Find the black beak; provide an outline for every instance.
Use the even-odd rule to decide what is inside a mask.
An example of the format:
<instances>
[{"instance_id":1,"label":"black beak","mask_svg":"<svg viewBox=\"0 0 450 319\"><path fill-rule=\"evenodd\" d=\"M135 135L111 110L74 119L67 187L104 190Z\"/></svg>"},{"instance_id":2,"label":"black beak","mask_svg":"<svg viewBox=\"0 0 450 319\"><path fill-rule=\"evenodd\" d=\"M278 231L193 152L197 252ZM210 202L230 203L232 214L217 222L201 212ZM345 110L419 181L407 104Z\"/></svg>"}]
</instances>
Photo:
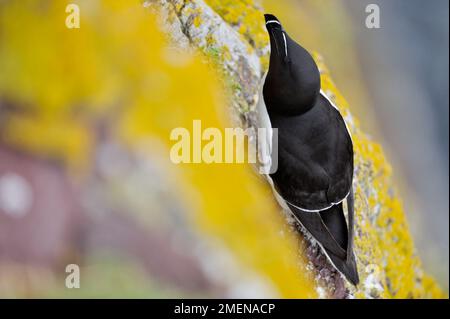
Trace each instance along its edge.
<instances>
[{"instance_id":1,"label":"black beak","mask_svg":"<svg viewBox=\"0 0 450 319\"><path fill-rule=\"evenodd\" d=\"M289 59L287 51L286 36L283 28L278 18L271 14L264 14L265 19L266 23L266 28L269 34L271 41L271 52L276 52L276 55L285 63L289 62Z\"/></svg>"},{"instance_id":2,"label":"black beak","mask_svg":"<svg viewBox=\"0 0 450 319\"><path fill-rule=\"evenodd\" d=\"M274 15L270 14L264 14L266 25L267 23L267 22L271 21L275 21L279 23L279 21Z\"/></svg>"},{"instance_id":3,"label":"black beak","mask_svg":"<svg viewBox=\"0 0 450 319\"><path fill-rule=\"evenodd\" d=\"M264 14L266 27L268 31L273 30L283 30L282 26L278 18L271 14Z\"/></svg>"}]
</instances>

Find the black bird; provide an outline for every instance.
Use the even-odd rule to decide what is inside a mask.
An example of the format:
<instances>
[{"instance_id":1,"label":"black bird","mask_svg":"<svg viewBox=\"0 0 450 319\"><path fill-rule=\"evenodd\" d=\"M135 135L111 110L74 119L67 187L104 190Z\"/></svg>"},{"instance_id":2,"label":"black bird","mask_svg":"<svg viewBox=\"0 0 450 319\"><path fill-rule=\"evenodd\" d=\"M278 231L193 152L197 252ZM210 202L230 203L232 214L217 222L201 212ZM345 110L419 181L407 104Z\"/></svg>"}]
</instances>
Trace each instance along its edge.
<instances>
[{"instance_id":1,"label":"black bird","mask_svg":"<svg viewBox=\"0 0 450 319\"><path fill-rule=\"evenodd\" d=\"M263 80L263 84L258 104L260 127L278 128L278 141L272 140L271 134L266 141L270 144L263 147L257 146L265 152L271 152L272 143L278 142L278 169L274 172L270 172L267 176L281 205L293 214L297 220L317 241L333 266L354 285L358 285L359 279L353 248L354 226L354 205L352 185L353 173L353 146L350 133L339 111L321 89L319 70L311 55L302 47L289 37L276 17L270 14L265 14L266 27L270 37L270 62L268 71ZM348 214L348 227L343 208L343 200L347 200Z\"/></svg>"}]
</instances>

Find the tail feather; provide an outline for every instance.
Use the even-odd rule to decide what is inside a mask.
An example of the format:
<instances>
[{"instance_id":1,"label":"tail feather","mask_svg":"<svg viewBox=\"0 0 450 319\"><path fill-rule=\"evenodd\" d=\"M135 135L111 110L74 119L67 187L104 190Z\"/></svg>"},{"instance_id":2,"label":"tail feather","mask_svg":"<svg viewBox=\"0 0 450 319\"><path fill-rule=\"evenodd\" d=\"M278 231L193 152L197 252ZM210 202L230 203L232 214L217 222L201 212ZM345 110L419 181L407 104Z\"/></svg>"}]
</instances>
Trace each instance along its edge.
<instances>
[{"instance_id":1,"label":"tail feather","mask_svg":"<svg viewBox=\"0 0 450 319\"><path fill-rule=\"evenodd\" d=\"M323 247L327 249L340 258L345 259L347 254L345 248L347 246L342 246L338 243L333 235L330 231L333 231L333 229L329 229L321 217L320 213L316 212L306 212L301 210L294 206L289 203L287 204L295 216L299 221L310 233ZM334 211L334 206L329 210L333 209Z\"/></svg>"},{"instance_id":2,"label":"tail feather","mask_svg":"<svg viewBox=\"0 0 450 319\"><path fill-rule=\"evenodd\" d=\"M348 201L349 211L349 221L348 229L343 210L342 203L333 206L326 210L319 212L305 212L287 203L292 212L300 223L302 224L319 243L335 268L347 278L353 285L357 285L359 281L355 257L353 251L353 226L354 222L353 201L353 194L351 191L351 197Z\"/></svg>"}]
</instances>

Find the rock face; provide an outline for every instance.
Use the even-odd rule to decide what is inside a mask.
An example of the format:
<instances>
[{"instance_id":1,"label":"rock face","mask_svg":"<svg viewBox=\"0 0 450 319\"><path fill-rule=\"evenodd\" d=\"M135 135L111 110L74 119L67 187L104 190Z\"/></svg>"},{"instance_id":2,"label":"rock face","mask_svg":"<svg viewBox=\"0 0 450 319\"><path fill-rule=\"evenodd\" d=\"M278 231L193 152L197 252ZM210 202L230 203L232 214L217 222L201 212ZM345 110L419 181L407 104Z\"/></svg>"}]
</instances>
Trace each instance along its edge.
<instances>
[{"instance_id":1,"label":"rock face","mask_svg":"<svg viewBox=\"0 0 450 319\"><path fill-rule=\"evenodd\" d=\"M355 248L361 282L357 288L350 285L331 267L315 242L297 225L292 225L302 233L297 238L306 246L306 253L309 260L307 267L314 273L316 290L318 297L349 298L423 298L444 296L433 280L423 272L420 261L416 254L401 202L393 184L390 167L384 156L382 148L360 130L357 120L351 115L349 106L334 84L320 56L316 54L315 58L320 68L322 77L322 88L341 110L353 136L355 153L355 169L354 188L356 193L355 206L357 224ZM166 31L172 38L173 42L185 48L198 48L208 56L213 56L218 68L224 75L225 81L232 81L231 89L233 109L243 120L243 126L251 126L254 115L255 97L261 77L267 67L268 39L265 35L262 9L251 1L177 0L152 0L144 2L144 6L149 7L158 13Z\"/></svg>"},{"instance_id":2,"label":"rock face","mask_svg":"<svg viewBox=\"0 0 450 319\"><path fill-rule=\"evenodd\" d=\"M228 81L232 81L231 86L233 93L233 103L242 115L248 115L247 112L256 102L259 81L264 70L261 61L269 51L268 42L264 41L264 46L256 42L256 37L243 35L243 23L225 23L222 17L213 8L225 8L226 2L219 1L210 6L204 1L174 0L175 1L163 0L159 1L145 1L144 6L156 9L160 18L160 22L164 24L167 33L171 35L174 43L183 48L195 47L200 49L219 63ZM246 9L260 14L260 9L249 5ZM259 34L264 40L265 34L260 29ZM244 15L249 13L244 11Z\"/></svg>"},{"instance_id":3,"label":"rock face","mask_svg":"<svg viewBox=\"0 0 450 319\"><path fill-rule=\"evenodd\" d=\"M331 267L315 242L282 212L276 204L269 186L247 165L196 164L179 165L170 160L173 128L192 128L193 120L201 119L203 127L226 128L223 113L232 114L241 126L252 126L258 85L267 65L269 48L261 8L250 0L158 0L146 1L114 0L79 0L83 16L81 29L67 29L64 23L65 5L64 1L48 1L38 8L33 2L5 1L0 4L0 86L0 262L0 296L19 297L67 296L72 297L210 297L369 298L444 297L439 288L423 271L414 249L400 201L393 185L390 168L379 145L370 140L360 129L346 102L334 85L321 58L315 55L322 73L322 87L341 109L353 136L355 152L356 247L361 283L357 288L348 285ZM66 263L79 263L83 279L82 288L63 292Z\"/></svg>"}]
</instances>

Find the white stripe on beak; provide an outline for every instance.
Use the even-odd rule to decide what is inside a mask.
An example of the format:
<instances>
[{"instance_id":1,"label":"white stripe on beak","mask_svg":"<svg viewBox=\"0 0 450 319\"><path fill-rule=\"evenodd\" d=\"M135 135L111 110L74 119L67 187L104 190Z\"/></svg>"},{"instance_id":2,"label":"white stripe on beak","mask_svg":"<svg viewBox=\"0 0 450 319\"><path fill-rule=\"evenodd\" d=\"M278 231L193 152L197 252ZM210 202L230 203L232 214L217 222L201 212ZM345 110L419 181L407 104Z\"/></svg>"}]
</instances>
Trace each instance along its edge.
<instances>
[{"instance_id":1,"label":"white stripe on beak","mask_svg":"<svg viewBox=\"0 0 450 319\"><path fill-rule=\"evenodd\" d=\"M279 21L275 20L270 20L266 22L266 25L271 23L275 23L281 25L281 23Z\"/></svg>"}]
</instances>

